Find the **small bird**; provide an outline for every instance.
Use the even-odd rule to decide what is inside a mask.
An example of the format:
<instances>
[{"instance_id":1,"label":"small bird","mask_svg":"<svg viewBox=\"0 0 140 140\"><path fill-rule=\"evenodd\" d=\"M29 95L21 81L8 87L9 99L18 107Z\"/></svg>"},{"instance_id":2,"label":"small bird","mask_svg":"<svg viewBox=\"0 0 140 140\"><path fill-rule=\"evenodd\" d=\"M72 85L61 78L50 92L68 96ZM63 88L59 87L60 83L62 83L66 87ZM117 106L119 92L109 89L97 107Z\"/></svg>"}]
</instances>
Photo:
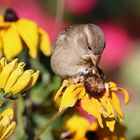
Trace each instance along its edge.
<instances>
[{"instance_id":1,"label":"small bird","mask_svg":"<svg viewBox=\"0 0 140 140\"><path fill-rule=\"evenodd\" d=\"M51 60L51 66L53 71L62 78L67 78L74 77L78 75L86 74L88 69L94 65L95 66L97 66L99 62L101 55L105 47L105 39L104 34L100 27L96 25L92 24L81 24L77 25L74 25L69 27L62 32L58 37L55 44L55 48L52 55Z\"/></svg>"}]
</instances>

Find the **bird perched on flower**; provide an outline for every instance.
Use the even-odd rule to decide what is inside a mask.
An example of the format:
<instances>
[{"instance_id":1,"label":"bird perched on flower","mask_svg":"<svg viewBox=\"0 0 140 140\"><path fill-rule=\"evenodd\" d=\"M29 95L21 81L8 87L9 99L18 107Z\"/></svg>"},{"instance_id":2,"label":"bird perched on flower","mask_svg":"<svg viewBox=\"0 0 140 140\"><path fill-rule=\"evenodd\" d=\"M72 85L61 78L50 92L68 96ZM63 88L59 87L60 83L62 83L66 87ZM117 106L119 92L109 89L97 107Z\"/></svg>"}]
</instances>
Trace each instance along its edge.
<instances>
[{"instance_id":1,"label":"bird perched on flower","mask_svg":"<svg viewBox=\"0 0 140 140\"><path fill-rule=\"evenodd\" d=\"M68 27L67 29L58 36L56 43L56 48L55 48L51 58L51 66L54 72L63 78L67 78L79 75L79 74L86 73L87 69L94 65L95 66L97 66L100 59L100 57L105 46L105 39L103 31L101 30L99 26L92 24L79 24L81 25L76 25Z\"/></svg>"},{"instance_id":2,"label":"bird perched on flower","mask_svg":"<svg viewBox=\"0 0 140 140\"><path fill-rule=\"evenodd\" d=\"M102 31L98 26L91 24L86 24L84 25L80 25L72 26L60 34L56 42L56 47L53 54L51 58L51 65L54 72L62 77L68 79L63 81L62 85L56 94L55 99L61 99L60 104L59 111L62 112L68 108L78 105L85 111L90 115L94 116L98 121L101 128L108 127L110 131L114 132L114 128L116 121L117 117L119 121L123 121L123 115L118 97L116 95L115 91L125 94L125 104L127 104L129 100L129 96L127 91L125 89L118 87L115 83L111 82L106 82L104 78L104 74L98 66L102 52L105 46L105 40L104 35ZM83 76L83 81L79 79L79 82L74 80L82 76Z\"/></svg>"}]
</instances>

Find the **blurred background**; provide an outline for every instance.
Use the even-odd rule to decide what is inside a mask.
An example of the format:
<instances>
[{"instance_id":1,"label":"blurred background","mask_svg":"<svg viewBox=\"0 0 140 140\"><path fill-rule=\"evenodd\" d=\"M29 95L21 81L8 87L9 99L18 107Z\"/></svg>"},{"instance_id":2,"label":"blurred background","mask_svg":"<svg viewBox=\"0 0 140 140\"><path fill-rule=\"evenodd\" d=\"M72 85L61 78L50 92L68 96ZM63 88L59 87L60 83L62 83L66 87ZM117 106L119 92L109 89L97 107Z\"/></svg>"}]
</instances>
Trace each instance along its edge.
<instances>
[{"instance_id":1,"label":"blurred background","mask_svg":"<svg viewBox=\"0 0 140 140\"><path fill-rule=\"evenodd\" d=\"M125 115L125 119L124 123L127 127L126 136L128 140L140 140L140 128L139 130L140 122L140 58L140 0L74 0L11 0L0 0L0 13L3 14L6 7L10 7L14 9L19 17L24 17L33 20L41 27L47 31L50 37L52 46L53 48L57 35L67 27L72 24L93 23L99 25L105 33L106 41L106 47L101 58L100 66L106 74L107 79L114 81L120 85L121 87L125 87L128 91L130 95L130 102L127 107L122 105ZM16 140L27 139L31 139L24 135L26 133L20 128L25 127L23 121L25 121L31 127L38 126L38 128L42 126L46 120L48 118L55 112L57 111L56 107L53 108L54 102L51 101L53 98L54 93L59 87L61 83L61 79L58 77L53 75L52 71L50 70L49 61L50 58L46 58L43 56L41 56L41 60L45 67L48 72L47 75L51 81L50 85L46 87L47 83L43 84L42 93L40 89L41 86L34 88L31 97L33 104L31 112L32 112L32 116L27 116L31 119L25 119L23 108L23 104L19 109L19 115L18 126L14 136L10 138ZM41 138L45 140L47 135L47 140L53 140L54 138L52 134L52 128L50 128L48 132ZM61 127L61 120L57 120L54 124L53 128L57 128ZM19 103L22 104L22 98ZM31 135L34 132L30 132Z\"/></svg>"}]
</instances>

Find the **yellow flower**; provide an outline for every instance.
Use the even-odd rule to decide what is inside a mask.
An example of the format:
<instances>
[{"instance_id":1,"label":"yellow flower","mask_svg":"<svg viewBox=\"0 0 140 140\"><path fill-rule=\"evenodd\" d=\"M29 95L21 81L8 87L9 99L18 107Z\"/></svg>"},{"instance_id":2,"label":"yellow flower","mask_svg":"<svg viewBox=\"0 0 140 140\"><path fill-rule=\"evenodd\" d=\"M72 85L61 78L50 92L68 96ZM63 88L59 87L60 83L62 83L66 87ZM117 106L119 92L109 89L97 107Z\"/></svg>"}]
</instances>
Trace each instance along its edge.
<instances>
[{"instance_id":1,"label":"yellow flower","mask_svg":"<svg viewBox=\"0 0 140 140\"><path fill-rule=\"evenodd\" d=\"M18 55L22 52L24 45L26 45L27 46L29 50L29 54L32 58L36 58L37 57L38 49L39 47L41 51L42 51L44 55L49 56L51 53L51 49L49 37L47 33L42 29L38 27L36 23L30 20L29 20L22 18L19 19L13 10L9 9L7 9L4 16L0 16L0 56L4 55L8 60L10 60Z\"/></svg>"},{"instance_id":2,"label":"yellow flower","mask_svg":"<svg viewBox=\"0 0 140 140\"><path fill-rule=\"evenodd\" d=\"M10 96L13 96L24 92L33 86L34 86L37 80L39 75L39 71L34 72L32 69L24 70L25 63L23 62L18 62L18 59L15 59L9 63L8 64L5 58L2 58L0 61L0 86L1 96L4 98L10 98Z\"/></svg>"},{"instance_id":3,"label":"yellow flower","mask_svg":"<svg viewBox=\"0 0 140 140\"><path fill-rule=\"evenodd\" d=\"M90 121L86 118L78 115L74 115L67 120L66 120L64 128L66 129L64 130L66 131L62 132L61 137L62 139L73 140L91 140L95 139L102 140L125 140L125 136L124 136L126 128L124 127L126 126L121 125L118 123L116 123L116 127L117 129L113 132L108 131L110 130L105 129L101 129L98 125L97 121L95 120L92 122L88 122Z\"/></svg>"},{"instance_id":4,"label":"yellow flower","mask_svg":"<svg viewBox=\"0 0 140 140\"><path fill-rule=\"evenodd\" d=\"M97 96L92 96L87 93L86 92L83 83L79 83L73 84L75 83L71 83L67 80L64 80L62 85L56 94L55 99L56 100L57 98L61 98L60 107L59 106L59 111L61 111L69 107L73 107L76 103L79 103L84 110L89 114L93 116L98 119L99 124L103 129L105 124L108 128L109 126L110 131L114 131L114 126L117 118L120 121L122 121L124 116L120 107L120 102L115 92L119 92L123 94L124 94L124 100L125 104L127 104L129 100L129 96L126 90L122 88L119 88L115 83L111 82L108 83L108 92L106 91L103 93L101 93Z\"/></svg>"},{"instance_id":5,"label":"yellow flower","mask_svg":"<svg viewBox=\"0 0 140 140\"><path fill-rule=\"evenodd\" d=\"M10 108L7 109L0 114L0 140L4 140L8 138L12 133L15 128L16 124L14 120L13 122L13 110Z\"/></svg>"},{"instance_id":6,"label":"yellow flower","mask_svg":"<svg viewBox=\"0 0 140 140\"><path fill-rule=\"evenodd\" d=\"M77 115L73 115L71 118L66 121L65 128L69 133L70 136L72 137L71 140L87 140L87 138L85 136L88 130L89 131L94 131L96 130L98 126L97 122L91 123L85 118L81 116ZM64 135L65 138L65 133L63 133L62 136Z\"/></svg>"}]
</instances>

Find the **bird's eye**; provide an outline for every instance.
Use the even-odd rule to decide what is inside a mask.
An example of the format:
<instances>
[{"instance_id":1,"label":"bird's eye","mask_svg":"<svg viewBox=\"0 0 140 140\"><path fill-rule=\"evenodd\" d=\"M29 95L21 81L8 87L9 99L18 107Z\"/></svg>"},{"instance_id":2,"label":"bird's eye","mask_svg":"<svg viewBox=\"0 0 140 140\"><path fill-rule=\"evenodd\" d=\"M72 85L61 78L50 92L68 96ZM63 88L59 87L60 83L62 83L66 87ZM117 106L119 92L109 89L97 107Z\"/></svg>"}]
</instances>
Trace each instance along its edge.
<instances>
[{"instance_id":1,"label":"bird's eye","mask_svg":"<svg viewBox=\"0 0 140 140\"><path fill-rule=\"evenodd\" d=\"M89 50L91 50L91 47L88 47Z\"/></svg>"}]
</instances>

